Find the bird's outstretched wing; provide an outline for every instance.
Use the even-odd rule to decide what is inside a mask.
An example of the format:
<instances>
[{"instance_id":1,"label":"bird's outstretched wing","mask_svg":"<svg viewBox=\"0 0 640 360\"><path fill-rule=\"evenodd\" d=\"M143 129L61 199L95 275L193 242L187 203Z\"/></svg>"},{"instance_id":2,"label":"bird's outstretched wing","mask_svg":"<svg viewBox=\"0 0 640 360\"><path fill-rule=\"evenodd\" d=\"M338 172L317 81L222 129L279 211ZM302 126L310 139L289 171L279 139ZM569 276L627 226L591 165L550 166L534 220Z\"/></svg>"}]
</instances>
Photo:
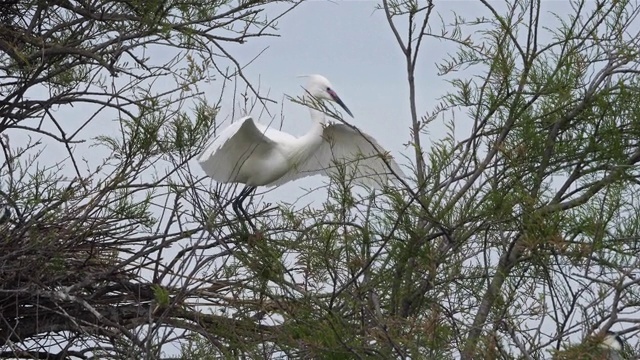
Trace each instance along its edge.
<instances>
[{"instance_id":1,"label":"bird's outstretched wing","mask_svg":"<svg viewBox=\"0 0 640 360\"><path fill-rule=\"evenodd\" d=\"M236 177L241 166L247 159L252 154L256 152L267 152L276 145L275 141L269 136L276 132L281 136L288 135L275 130L270 129L256 122L249 115L236 121L220 132L213 141L197 159L202 168L207 175L216 181L225 183L238 181Z\"/></svg>"},{"instance_id":2,"label":"bird's outstretched wing","mask_svg":"<svg viewBox=\"0 0 640 360\"><path fill-rule=\"evenodd\" d=\"M278 185L307 176L318 175L331 176L371 188L380 188L387 184L398 176L404 177L402 170L388 152L372 137L362 132L343 124L331 124L326 126L323 132L323 143L312 156L304 162L291 169L286 175L269 185Z\"/></svg>"}]
</instances>

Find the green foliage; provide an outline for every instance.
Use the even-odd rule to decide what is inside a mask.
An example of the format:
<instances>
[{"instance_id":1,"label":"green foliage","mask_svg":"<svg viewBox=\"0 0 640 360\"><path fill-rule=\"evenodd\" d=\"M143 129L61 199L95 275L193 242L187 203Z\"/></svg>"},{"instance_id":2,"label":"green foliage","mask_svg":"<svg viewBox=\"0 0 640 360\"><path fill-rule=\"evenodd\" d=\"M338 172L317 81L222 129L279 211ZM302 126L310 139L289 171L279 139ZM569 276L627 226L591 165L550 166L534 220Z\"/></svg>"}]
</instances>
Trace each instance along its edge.
<instances>
[{"instance_id":1,"label":"green foliage","mask_svg":"<svg viewBox=\"0 0 640 360\"><path fill-rule=\"evenodd\" d=\"M154 284L153 286L152 284L152 289L156 303L161 307L165 307L169 305L170 303L170 295L168 291L160 285Z\"/></svg>"},{"instance_id":2,"label":"green foliage","mask_svg":"<svg viewBox=\"0 0 640 360\"><path fill-rule=\"evenodd\" d=\"M221 228L226 232L236 228L226 217L221 194L214 195L189 165L211 139L222 96L234 81L247 85L247 78L227 67L242 67L226 48L231 43L242 43L248 38L272 35L275 23L262 13L273 1L211 1L199 3L169 0L64 1L20 1L3 4L0 10L0 110L2 119L0 144L5 160L0 168L0 204L11 213L0 226L1 266L0 302L6 305L0 315L6 325L0 333L5 345L0 351L13 357L67 357L59 346L103 358L159 358L167 344L202 331L226 338L208 351L214 359L221 353L235 359L229 348L256 350L256 341L243 341L257 334L255 323L247 317L238 320L210 313L208 306L238 311L230 290L243 292L243 280L232 286L234 278L250 273L261 287L284 277L281 262L282 250L254 243L260 262L248 273L242 263L219 268L223 240L213 240Z\"/></svg>"},{"instance_id":3,"label":"green foliage","mask_svg":"<svg viewBox=\"0 0 640 360\"><path fill-rule=\"evenodd\" d=\"M160 0L113 1L101 17L92 17L72 3L40 5L28 12L39 25L18 31L3 25L1 69L9 81L3 82L0 108L7 120L1 132L26 131L58 141L69 158L46 161L51 150L38 141L18 147L3 138L2 195L15 215L2 227L2 263L3 339L21 351L24 344L47 343L64 331L69 349L98 343L97 357L160 358L168 343L180 345L182 359L289 357L323 359L380 358L543 358L555 346L555 358L598 358L598 342L589 341L573 347L561 345L568 336L586 335L604 326L627 326L622 320L637 312L640 299L632 273L638 266L640 128L640 52L634 23L640 10L632 1L573 2L570 14L551 14L543 1L506 2L503 7L482 1L484 13L470 20L457 15L437 29L429 1L383 1L381 5L407 63L409 86L414 173L400 185L363 193L354 184L350 165L343 166L328 188L326 201L313 207L248 205L259 229L251 230L227 209L234 187L211 184L191 165L215 132L222 99L212 100L200 87L225 89L232 76L244 77L239 68L228 72L220 62L224 41L241 43L272 28L272 19L260 15L265 1L212 1L200 4ZM420 47L434 39L457 45L457 50L438 59L439 75L451 88L429 112L420 115L416 101ZM58 120L57 109L72 104L90 105L76 129ZM84 145L81 131L97 118L120 131L105 131ZM431 126L442 120L448 134L425 142ZM25 99L32 85L46 87L47 99ZM150 48L173 51L165 63L146 52Z\"/></svg>"}]
</instances>

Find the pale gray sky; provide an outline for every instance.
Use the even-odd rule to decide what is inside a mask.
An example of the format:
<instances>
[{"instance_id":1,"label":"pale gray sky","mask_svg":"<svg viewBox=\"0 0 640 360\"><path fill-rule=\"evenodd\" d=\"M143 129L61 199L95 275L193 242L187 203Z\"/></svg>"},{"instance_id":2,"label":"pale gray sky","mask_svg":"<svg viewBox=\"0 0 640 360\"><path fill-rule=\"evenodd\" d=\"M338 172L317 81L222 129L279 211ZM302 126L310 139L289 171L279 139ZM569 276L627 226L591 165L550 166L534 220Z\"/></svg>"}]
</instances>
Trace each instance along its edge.
<instances>
[{"instance_id":1,"label":"pale gray sky","mask_svg":"<svg viewBox=\"0 0 640 360\"><path fill-rule=\"evenodd\" d=\"M314 1L305 2L278 22L280 38L252 39L244 44L233 47L234 55L247 62L268 47L265 52L244 71L253 79L260 79L263 87L270 89L271 96L280 103L271 107L272 114L279 114L283 94L298 96L305 81L295 76L316 73L324 75L330 80L341 97L354 114L354 119L345 119L375 138L396 157L399 163L407 165L409 161L403 157L413 158L413 150L405 146L410 138L410 114L404 57L389 27L383 12L377 9L378 1ZM429 38L424 41L416 76L418 114L424 115L434 110L439 98L451 89L445 78L437 74L436 64L455 52L457 47L454 43ZM490 12L478 1L454 1L436 1L431 24L433 31L439 32L443 23L450 24L454 19L454 14L469 20L484 16L491 17ZM303 134L312 126L307 108L284 100L284 130L295 135ZM275 190L266 197L270 201L278 200L291 201L304 192L296 189L313 187L326 181L316 176L285 185L283 191ZM430 125L427 136L423 136L423 146L445 135L446 129L439 119ZM463 112L455 114L457 133L463 136L469 133L471 122ZM546 1L543 11L561 13L570 9L565 1ZM397 22L402 31L406 27L404 17ZM503 3L495 1L496 9L504 9ZM549 15L548 24L557 22ZM227 109L232 107L231 101L226 101ZM472 76L474 69L463 72ZM210 83L211 88L215 90L217 83ZM263 117L260 121L269 122L269 118ZM462 75L458 73L450 77Z\"/></svg>"},{"instance_id":2,"label":"pale gray sky","mask_svg":"<svg viewBox=\"0 0 640 360\"><path fill-rule=\"evenodd\" d=\"M266 47L266 51L244 71L252 81L261 80L263 88L269 88L271 97L280 102L284 94L299 95L304 81L295 76L314 73L325 75L333 84L335 89L354 114L354 119L347 119L375 138L403 164L408 164L403 155L412 158L412 150L403 145L409 140L410 119L407 95L408 90L403 56L389 28L383 12L375 11L378 1L307 1L279 21L279 37L258 38L230 48L241 64L250 61ZM456 44L430 39L424 43L416 80L418 87L418 112L422 115L433 110L439 98L451 88L443 78L437 75L435 64L456 50ZM447 23L452 22L454 13L468 19L490 15L487 9L475 0L463 1L437 1L431 26L438 31L441 25L438 15ZM311 126L307 108L285 101L284 108L285 121L282 130L299 136ZM303 193L300 187L309 188L326 181L320 178L301 180L285 185L268 194L266 201L292 201ZM91 124L82 134L86 140L103 133L118 134L119 128L113 120L115 114L101 114L102 121ZM71 123L82 123L90 113L81 106L59 110L58 115ZM86 144L77 147L89 160L97 162L108 153L98 148L88 148ZM543 12L563 13L569 9L566 1L545 1ZM441 121L436 121L429 129L430 135L423 137L427 146L432 139L441 137L445 131ZM469 130L470 122L462 112L456 115L456 129L464 136ZM217 81L202 86L201 90L211 92L211 99L216 100L220 85ZM26 143L27 133L12 131L11 136L12 145ZM50 154L59 153L65 148L46 140ZM223 104L222 114L229 113L233 105L228 98ZM280 103L271 107L271 112L279 118ZM557 22L550 15L543 20L548 25ZM149 56L165 57L164 52L149 52ZM316 193L308 201L325 198ZM44 160L52 161L58 157L49 155ZM276 13L277 8L267 7L267 11ZM194 159L192 169L200 170ZM540 40L544 42L549 40L543 36ZM46 92L38 96L47 97Z\"/></svg>"},{"instance_id":3,"label":"pale gray sky","mask_svg":"<svg viewBox=\"0 0 640 360\"><path fill-rule=\"evenodd\" d=\"M347 120L374 137L403 164L409 163L403 156L412 157L413 151L405 146L409 139L410 115L405 66L403 56L392 34L382 11L376 10L378 1L326 1L314 0L305 2L281 19L278 23L280 37L252 38L244 44L228 47L241 64L247 63L266 48L263 54L244 70L250 80L261 82L262 86L277 103L269 108L279 121L283 95L300 96L304 80L296 76L315 73L326 75L356 118ZM416 76L418 113L423 115L433 110L441 96L451 89L445 78L437 75L436 64L456 50L455 43L428 39L424 42ZM431 25L438 32L441 26L439 15L446 24L452 22L455 14L468 19L491 15L478 1L437 1ZM312 126L307 108L284 100L284 123L281 130L300 136ZM92 122L80 133L81 137L88 140L98 135L115 135L121 130L114 121L116 114L111 111L103 111L98 117L100 121ZM64 123L70 125L83 123L93 111L91 106L77 105L60 109L55 114ZM423 137L423 145L429 145L430 141L445 135L445 129L441 121L435 121L428 129L429 135ZM94 161L109 153L99 148L88 148L90 142L77 146L76 153L90 153L89 161ZM463 136L468 132L471 123L464 113L455 113L456 132ZM200 86L212 102L217 98L221 85L219 80ZM158 51L151 48L147 54L154 62L161 63L172 55L164 49ZM545 1L545 11L564 12L568 7L565 1ZM31 134L15 131L10 133L13 146L25 143ZM321 179L303 179L287 185L287 194L293 188L320 183ZM231 98L227 96L219 121L232 111L233 105ZM64 147L45 138L49 153L64 151ZM278 14L286 5L267 6L267 14ZM31 93L38 98L48 98L47 91L36 90ZM162 81L154 83L154 90L161 91L165 88ZM129 80L121 77L113 80L121 83ZM268 122L268 117L262 117L259 121Z\"/></svg>"}]
</instances>

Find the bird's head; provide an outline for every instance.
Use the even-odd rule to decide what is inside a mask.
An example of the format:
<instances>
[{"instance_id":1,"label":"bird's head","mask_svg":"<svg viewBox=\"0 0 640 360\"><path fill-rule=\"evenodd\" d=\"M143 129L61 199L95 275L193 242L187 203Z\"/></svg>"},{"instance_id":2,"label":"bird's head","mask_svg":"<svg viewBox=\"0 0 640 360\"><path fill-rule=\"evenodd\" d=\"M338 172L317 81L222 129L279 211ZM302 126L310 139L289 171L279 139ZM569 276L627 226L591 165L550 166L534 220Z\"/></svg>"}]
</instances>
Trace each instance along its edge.
<instances>
[{"instance_id":1,"label":"bird's head","mask_svg":"<svg viewBox=\"0 0 640 360\"><path fill-rule=\"evenodd\" d=\"M328 79L321 75L306 75L308 82L305 89L309 94L317 99L322 100L327 100L332 101L336 103L342 107L352 118L353 116L351 112L337 94L334 90L331 84Z\"/></svg>"}]
</instances>

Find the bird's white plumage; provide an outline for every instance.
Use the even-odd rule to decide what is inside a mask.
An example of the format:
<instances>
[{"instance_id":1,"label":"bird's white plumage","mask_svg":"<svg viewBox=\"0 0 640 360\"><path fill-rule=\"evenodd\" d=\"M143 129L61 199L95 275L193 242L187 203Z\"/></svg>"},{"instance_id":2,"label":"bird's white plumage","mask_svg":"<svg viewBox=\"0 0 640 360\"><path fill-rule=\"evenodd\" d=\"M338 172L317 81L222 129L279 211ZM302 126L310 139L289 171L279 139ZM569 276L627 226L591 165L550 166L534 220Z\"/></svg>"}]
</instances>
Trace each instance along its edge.
<instances>
[{"instance_id":1,"label":"bird's white plumage","mask_svg":"<svg viewBox=\"0 0 640 360\"><path fill-rule=\"evenodd\" d=\"M605 335L601 345L604 347L617 351L619 351L623 350L623 344L622 340L617 333L609 332Z\"/></svg>"},{"instance_id":2,"label":"bird's white plumage","mask_svg":"<svg viewBox=\"0 0 640 360\"><path fill-rule=\"evenodd\" d=\"M274 129L270 129L263 125L255 122L251 117L244 117L224 129L198 158L199 163L207 175L218 182L224 183L237 182L255 186L265 185L281 176L288 170L286 155L281 149L282 144L295 141L296 137Z\"/></svg>"},{"instance_id":3,"label":"bird's white plumage","mask_svg":"<svg viewBox=\"0 0 640 360\"><path fill-rule=\"evenodd\" d=\"M326 117L317 110L310 110L315 124L307 134L297 137L265 126L256 122L250 117L245 117L235 122L223 130L199 157L198 162L209 177L221 183L242 183L252 186L275 186L304 177L314 175L339 176L340 169L345 169L345 179L353 179L356 183L374 187L382 187L391 179L403 175L398 165L372 137L343 124L325 124ZM334 91L327 79L319 75L311 75L307 90L309 94L319 99L335 101L350 113Z\"/></svg>"},{"instance_id":4,"label":"bird's white plumage","mask_svg":"<svg viewBox=\"0 0 640 360\"><path fill-rule=\"evenodd\" d=\"M306 176L321 175L328 176L349 181L372 188L381 188L397 176L403 176L403 172L397 164L374 138L362 132L343 124L330 124L323 127L321 143L306 161L299 163L271 185L280 185Z\"/></svg>"}]
</instances>

